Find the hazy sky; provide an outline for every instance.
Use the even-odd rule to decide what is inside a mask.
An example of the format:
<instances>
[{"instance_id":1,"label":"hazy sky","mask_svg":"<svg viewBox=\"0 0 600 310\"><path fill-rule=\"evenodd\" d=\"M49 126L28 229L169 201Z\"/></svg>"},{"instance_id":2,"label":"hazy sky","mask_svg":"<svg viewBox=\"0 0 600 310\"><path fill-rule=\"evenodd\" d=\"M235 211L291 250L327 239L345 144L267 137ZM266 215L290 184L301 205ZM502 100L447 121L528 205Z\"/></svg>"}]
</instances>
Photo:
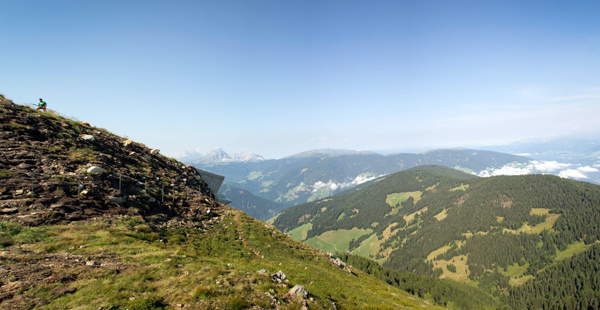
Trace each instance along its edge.
<instances>
[{"instance_id":1,"label":"hazy sky","mask_svg":"<svg viewBox=\"0 0 600 310\"><path fill-rule=\"evenodd\" d=\"M51 109L171 154L194 149L204 153L219 145L229 152L252 151L273 159L316 148L341 148L363 150L415 149L504 143L529 138L600 130L600 1L395 1L255 1L251 0L229 1L54 1L0 0L0 93L20 104L34 103L42 96Z\"/></svg>"}]
</instances>

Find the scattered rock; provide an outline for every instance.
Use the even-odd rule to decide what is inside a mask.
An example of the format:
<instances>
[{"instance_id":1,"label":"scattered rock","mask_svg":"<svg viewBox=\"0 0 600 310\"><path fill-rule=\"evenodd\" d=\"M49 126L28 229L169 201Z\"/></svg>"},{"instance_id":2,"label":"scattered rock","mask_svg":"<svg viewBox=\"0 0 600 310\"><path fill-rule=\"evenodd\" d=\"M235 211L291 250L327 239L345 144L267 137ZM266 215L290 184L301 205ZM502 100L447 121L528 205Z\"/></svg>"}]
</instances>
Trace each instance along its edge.
<instances>
[{"instance_id":1,"label":"scattered rock","mask_svg":"<svg viewBox=\"0 0 600 310\"><path fill-rule=\"evenodd\" d=\"M160 150L158 149L154 149L150 151L150 155L156 156L155 155L159 154Z\"/></svg>"},{"instance_id":2,"label":"scattered rock","mask_svg":"<svg viewBox=\"0 0 600 310\"><path fill-rule=\"evenodd\" d=\"M20 195L24 194L24 190L20 189L21 190L16 190L15 193L15 195Z\"/></svg>"},{"instance_id":3,"label":"scattered rock","mask_svg":"<svg viewBox=\"0 0 600 310\"><path fill-rule=\"evenodd\" d=\"M109 201L114 202L118 204L122 204L125 203L127 199L125 197L121 197L111 196L109 197Z\"/></svg>"},{"instance_id":4,"label":"scattered rock","mask_svg":"<svg viewBox=\"0 0 600 310\"><path fill-rule=\"evenodd\" d=\"M80 124L88 127L92 127L91 126L88 122L80 122Z\"/></svg>"},{"instance_id":5,"label":"scattered rock","mask_svg":"<svg viewBox=\"0 0 600 310\"><path fill-rule=\"evenodd\" d=\"M346 264L338 258L332 258L331 260L334 265L342 269L344 269L346 268Z\"/></svg>"},{"instance_id":6,"label":"scattered rock","mask_svg":"<svg viewBox=\"0 0 600 310\"><path fill-rule=\"evenodd\" d=\"M273 282L282 283L282 282L286 282L288 281L286 275L281 270L276 273L270 276L272 277Z\"/></svg>"},{"instance_id":7,"label":"scattered rock","mask_svg":"<svg viewBox=\"0 0 600 310\"><path fill-rule=\"evenodd\" d=\"M101 168L96 166L93 166L87 169L88 174L89 173L96 174L101 174L105 171Z\"/></svg>"},{"instance_id":8,"label":"scattered rock","mask_svg":"<svg viewBox=\"0 0 600 310\"><path fill-rule=\"evenodd\" d=\"M98 263L92 260L88 261L86 261L86 266L95 266L99 265Z\"/></svg>"},{"instance_id":9,"label":"scattered rock","mask_svg":"<svg viewBox=\"0 0 600 310\"><path fill-rule=\"evenodd\" d=\"M15 208L6 208L0 209L0 214L13 214L18 212L18 210L15 206Z\"/></svg>"},{"instance_id":10,"label":"scattered rock","mask_svg":"<svg viewBox=\"0 0 600 310\"><path fill-rule=\"evenodd\" d=\"M92 142L96 140L94 136L92 135L82 135L81 138L85 141Z\"/></svg>"},{"instance_id":11,"label":"scattered rock","mask_svg":"<svg viewBox=\"0 0 600 310\"><path fill-rule=\"evenodd\" d=\"M133 144L133 141L129 139L124 141L123 142L124 147L128 147Z\"/></svg>"},{"instance_id":12,"label":"scattered rock","mask_svg":"<svg viewBox=\"0 0 600 310\"><path fill-rule=\"evenodd\" d=\"M290 294L294 295L300 298L305 299L308 297L308 290L304 289L306 288L300 285L296 285L290 290Z\"/></svg>"},{"instance_id":13,"label":"scattered rock","mask_svg":"<svg viewBox=\"0 0 600 310\"><path fill-rule=\"evenodd\" d=\"M258 271L257 272L257 273L262 275L263 274L267 274L267 270L266 269L262 269Z\"/></svg>"}]
</instances>

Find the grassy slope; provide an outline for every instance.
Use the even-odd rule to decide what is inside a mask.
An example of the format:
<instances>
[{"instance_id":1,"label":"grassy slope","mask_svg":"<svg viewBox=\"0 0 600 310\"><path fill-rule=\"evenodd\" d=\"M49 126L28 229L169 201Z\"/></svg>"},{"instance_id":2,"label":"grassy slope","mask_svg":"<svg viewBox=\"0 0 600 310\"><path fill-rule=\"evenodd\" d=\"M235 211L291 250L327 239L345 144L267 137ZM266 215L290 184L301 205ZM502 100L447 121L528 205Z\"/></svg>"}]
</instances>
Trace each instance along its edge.
<instances>
[{"instance_id":1,"label":"grassy slope","mask_svg":"<svg viewBox=\"0 0 600 310\"><path fill-rule=\"evenodd\" d=\"M9 254L18 254L21 260L31 263L42 261L47 255L73 255L88 261L103 255L112 258L105 266L86 266L66 267L54 270L54 278L73 277L78 278L67 286L77 289L71 294L56 294L58 288L65 286L62 282L40 281L22 290L21 294L45 300L48 304L41 306L42 309L94 309L113 306L142 309L146 304L158 308L181 304L194 309L241 309L253 306L273 308L268 292L290 309L299 308L299 303L283 303L284 296L292 286L299 284L305 286L314 300L310 305L311 309L331 308L333 301L339 309L392 308L435 308L403 292L360 272L352 274L333 266L326 256L312 248L292 240L272 227L237 212L233 212L215 221L211 229L205 230L175 228L153 229L140 218L128 217L111 224L102 221L84 222L29 228L6 222L0 225L5 241L1 259L6 268L11 268ZM286 285L273 284L268 275L257 274L261 268L273 273L282 270L291 281ZM119 272L111 266L121 266Z\"/></svg>"}]
</instances>

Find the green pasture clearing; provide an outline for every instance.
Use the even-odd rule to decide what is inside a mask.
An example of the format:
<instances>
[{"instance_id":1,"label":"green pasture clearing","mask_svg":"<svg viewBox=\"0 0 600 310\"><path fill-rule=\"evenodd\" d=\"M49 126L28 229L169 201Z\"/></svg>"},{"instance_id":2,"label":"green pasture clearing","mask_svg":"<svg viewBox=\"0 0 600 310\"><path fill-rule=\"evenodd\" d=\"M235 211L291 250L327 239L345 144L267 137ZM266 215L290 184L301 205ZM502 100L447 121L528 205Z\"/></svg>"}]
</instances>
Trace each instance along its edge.
<instances>
[{"instance_id":1,"label":"green pasture clearing","mask_svg":"<svg viewBox=\"0 0 600 310\"><path fill-rule=\"evenodd\" d=\"M523 276L523 275L529 267L529 263L525 263L523 266L519 266L516 262L514 265L508 266L506 271L499 269L500 273L511 278L509 284L512 286L519 286L523 284L529 280L535 278L531 275Z\"/></svg>"},{"instance_id":2,"label":"green pasture clearing","mask_svg":"<svg viewBox=\"0 0 600 310\"><path fill-rule=\"evenodd\" d=\"M318 248L324 251L328 251L332 253L337 253L344 252L349 250L349 243L353 240L357 239L366 234L370 234L373 232L370 228L369 230L354 228L352 230L348 230L342 229L334 231L329 231L322 234L318 236L307 239L305 243Z\"/></svg>"},{"instance_id":3,"label":"green pasture clearing","mask_svg":"<svg viewBox=\"0 0 600 310\"><path fill-rule=\"evenodd\" d=\"M466 191L467 188L469 188L469 184L462 184L459 186L455 187L449 190L451 191L455 191L459 190Z\"/></svg>"},{"instance_id":4,"label":"green pasture clearing","mask_svg":"<svg viewBox=\"0 0 600 310\"><path fill-rule=\"evenodd\" d=\"M417 214L421 214L427 211L429 209L426 207L420 210L410 214L404 217L404 220L408 223L412 221L415 217Z\"/></svg>"},{"instance_id":5,"label":"green pasture clearing","mask_svg":"<svg viewBox=\"0 0 600 310\"><path fill-rule=\"evenodd\" d=\"M448 245L447 245L433 251L427 256L427 260L430 261L432 261L435 257L448 251L451 247Z\"/></svg>"},{"instance_id":6,"label":"green pasture clearing","mask_svg":"<svg viewBox=\"0 0 600 310\"><path fill-rule=\"evenodd\" d=\"M546 229L553 233L552 227L560 215L558 214L548 214L548 216L544 222L532 227L525 223L517 230L513 230L504 228L502 232L505 232L517 234L523 232L530 234L538 234L542 232L542 231ZM541 213L537 215L542 215ZM535 211L538 212L540 211Z\"/></svg>"},{"instance_id":7,"label":"green pasture clearing","mask_svg":"<svg viewBox=\"0 0 600 310\"><path fill-rule=\"evenodd\" d=\"M473 235L473 233L469 231L470 232L464 233L461 234L466 237L468 239L472 237ZM476 235L486 235L490 232L485 232L479 231L481 232L477 232Z\"/></svg>"},{"instance_id":8,"label":"green pasture clearing","mask_svg":"<svg viewBox=\"0 0 600 310\"><path fill-rule=\"evenodd\" d=\"M308 230L309 232L312 228L312 223L307 223L305 224L300 226L288 232L288 235L295 240L299 241L303 241L307 238Z\"/></svg>"},{"instance_id":9,"label":"green pasture clearing","mask_svg":"<svg viewBox=\"0 0 600 310\"><path fill-rule=\"evenodd\" d=\"M370 237L363 241L359 247L352 251L352 254L368 258L371 258L375 256L379 250L380 246L380 242L378 239L376 234L374 234L370 236Z\"/></svg>"},{"instance_id":10,"label":"green pasture clearing","mask_svg":"<svg viewBox=\"0 0 600 310\"><path fill-rule=\"evenodd\" d=\"M565 250L557 253L556 261L561 261L570 258L575 255L584 252L587 248L591 246L592 245L587 245L582 241L580 242L576 242L572 244L569 244Z\"/></svg>"},{"instance_id":11,"label":"green pasture clearing","mask_svg":"<svg viewBox=\"0 0 600 310\"><path fill-rule=\"evenodd\" d=\"M426 188L425 191L434 191L437 186L438 184L439 186L439 182L431 186Z\"/></svg>"},{"instance_id":12,"label":"green pasture clearing","mask_svg":"<svg viewBox=\"0 0 600 310\"><path fill-rule=\"evenodd\" d=\"M441 221L446 218L448 214L447 215L447 211L445 208L443 211L438 214L434 216L438 221Z\"/></svg>"},{"instance_id":13,"label":"green pasture clearing","mask_svg":"<svg viewBox=\"0 0 600 310\"><path fill-rule=\"evenodd\" d=\"M469 273L467 262L467 255L462 255L453 257L450 261L440 260L433 261L434 268L441 268L443 272L439 279L448 279L473 285L476 283L468 278ZM449 271L447 267L449 264L453 264L456 268L456 272Z\"/></svg>"},{"instance_id":14,"label":"green pasture clearing","mask_svg":"<svg viewBox=\"0 0 600 310\"><path fill-rule=\"evenodd\" d=\"M526 275L519 278L511 279L509 283L509 285L514 286L518 286L522 285L531 279L534 279L534 276L530 275Z\"/></svg>"},{"instance_id":15,"label":"green pasture clearing","mask_svg":"<svg viewBox=\"0 0 600 310\"><path fill-rule=\"evenodd\" d=\"M516 262L514 265L508 266L506 271L505 271L501 269L500 272L501 273L506 276L510 277L512 279L516 279L522 277L523 275L526 271L529 266L529 263L525 263L523 266L519 266Z\"/></svg>"},{"instance_id":16,"label":"green pasture clearing","mask_svg":"<svg viewBox=\"0 0 600 310\"><path fill-rule=\"evenodd\" d=\"M395 207L405 201L411 196L414 200L415 205L421 198L422 192L420 191L415 191L413 192L407 192L395 193L387 195L386 199L386 203L392 207Z\"/></svg>"},{"instance_id":17,"label":"green pasture clearing","mask_svg":"<svg viewBox=\"0 0 600 310\"><path fill-rule=\"evenodd\" d=\"M550 210L546 208L532 208L530 211L530 215L548 215Z\"/></svg>"},{"instance_id":18,"label":"green pasture clearing","mask_svg":"<svg viewBox=\"0 0 600 310\"><path fill-rule=\"evenodd\" d=\"M263 178L262 171L253 171L248 174L247 179L252 180L254 180L258 178Z\"/></svg>"},{"instance_id":19,"label":"green pasture clearing","mask_svg":"<svg viewBox=\"0 0 600 310\"><path fill-rule=\"evenodd\" d=\"M395 231L393 231L393 228L399 224L395 222L393 223L392 223L383 231L382 235L384 240L386 240L390 238L398 229Z\"/></svg>"}]
</instances>

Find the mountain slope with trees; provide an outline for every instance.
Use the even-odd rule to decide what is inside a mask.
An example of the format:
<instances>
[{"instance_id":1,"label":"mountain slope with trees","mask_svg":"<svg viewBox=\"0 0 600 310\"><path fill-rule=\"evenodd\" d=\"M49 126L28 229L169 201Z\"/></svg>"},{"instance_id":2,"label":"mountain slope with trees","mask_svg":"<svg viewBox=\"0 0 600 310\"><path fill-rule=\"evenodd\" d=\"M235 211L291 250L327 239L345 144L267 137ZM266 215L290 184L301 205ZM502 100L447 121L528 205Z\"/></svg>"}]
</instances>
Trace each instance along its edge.
<instances>
[{"instance_id":1,"label":"mountain slope with trees","mask_svg":"<svg viewBox=\"0 0 600 310\"><path fill-rule=\"evenodd\" d=\"M593 257L595 245L600 238L600 186L547 175L503 176L484 178L475 177L442 167L423 167L395 173L367 187L338 196L285 209L274 221L274 225L298 240L331 252L346 251L376 260L385 267L400 272L409 272L454 280L475 285L518 309L523 305L549 305L531 296L531 291L552 296L542 279L554 276L564 282L564 287L575 287L575 299L564 300L564 304L597 306L593 292L595 288L595 273L589 279L579 276L586 268L585 257Z\"/></svg>"}]
</instances>

